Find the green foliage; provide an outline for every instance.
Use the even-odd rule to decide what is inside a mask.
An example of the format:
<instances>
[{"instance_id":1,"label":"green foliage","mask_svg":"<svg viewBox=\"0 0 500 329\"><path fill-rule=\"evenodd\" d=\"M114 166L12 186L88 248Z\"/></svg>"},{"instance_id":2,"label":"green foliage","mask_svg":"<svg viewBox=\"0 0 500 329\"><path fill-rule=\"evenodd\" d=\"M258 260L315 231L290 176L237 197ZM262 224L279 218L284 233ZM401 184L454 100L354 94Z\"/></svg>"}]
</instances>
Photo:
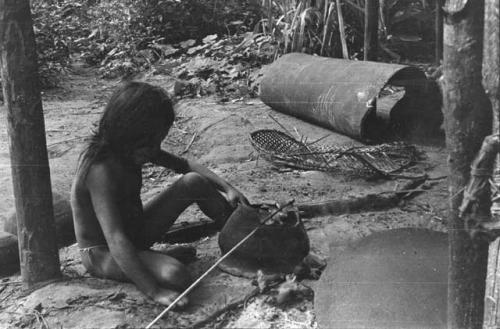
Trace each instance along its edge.
<instances>
[{"instance_id":1,"label":"green foliage","mask_svg":"<svg viewBox=\"0 0 500 329\"><path fill-rule=\"evenodd\" d=\"M338 7L336 0L261 0L264 17L257 28L264 33L272 36L278 45L277 54L299 51L333 57L342 57ZM414 45L422 46L422 41L432 43L434 23L433 2L426 0L380 0L380 15L379 34L381 42L387 47L409 56L414 54ZM364 12L365 0L339 0L344 24L345 42L349 51L349 58L360 58L363 51L364 19ZM429 49L424 49L419 52L430 53Z\"/></svg>"},{"instance_id":2,"label":"green foliage","mask_svg":"<svg viewBox=\"0 0 500 329\"><path fill-rule=\"evenodd\" d=\"M150 67L159 60L170 56L183 54L192 55L207 45L202 40L206 35L229 36L239 35L250 41L242 50L258 56L259 60L252 60L252 67L259 61L266 62L288 52L298 51L325 56L342 57L342 40L347 46L350 58L361 58L363 44L364 0L340 0L343 15L345 38L341 39L337 0L32 0L32 8L42 84L46 87L56 85L61 74L69 67L73 55L99 68L102 76L110 78L134 73ZM432 9L427 0L381 0L381 14L380 31L381 41L386 47L401 53L412 53L412 46L433 36Z\"/></svg>"},{"instance_id":3,"label":"green foliage","mask_svg":"<svg viewBox=\"0 0 500 329\"><path fill-rule=\"evenodd\" d=\"M331 57L341 57L341 52L340 27L338 19L338 9L335 0L312 1L308 0L262 0L265 18L261 21L260 30L268 34L272 35L278 45L277 54L292 52L303 52ZM363 45L359 41L350 19L344 27L347 43L351 49L358 48Z\"/></svg>"},{"instance_id":4,"label":"green foliage","mask_svg":"<svg viewBox=\"0 0 500 329\"><path fill-rule=\"evenodd\" d=\"M151 65L151 63L164 56L162 45L178 42L189 38L199 40L210 34L229 34L246 31L246 26L253 26L258 19L260 11L257 0L108 0L33 0L32 7L42 82L51 86L52 77L58 76L69 64L70 55L77 54L89 64L99 66L104 77L111 77L135 72Z\"/></svg>"},{"instance_id":5,"label":"green foliage","mask_svg":"<svg viewBox=\"0 0 500 329\"><path fill-rule=\"evenodd\" d=\"M32 1L33 25L36 39L39 67L40 79L44 87L51 87L58 84L60 76L68 66L70 61L70 50L72 46L72 39L77 37L78 34L82 32L77 29L84 23L79 21L79 17L72 15L73 8L69 7L62 7L53 1Z\"/></svg>"}]
</instances>

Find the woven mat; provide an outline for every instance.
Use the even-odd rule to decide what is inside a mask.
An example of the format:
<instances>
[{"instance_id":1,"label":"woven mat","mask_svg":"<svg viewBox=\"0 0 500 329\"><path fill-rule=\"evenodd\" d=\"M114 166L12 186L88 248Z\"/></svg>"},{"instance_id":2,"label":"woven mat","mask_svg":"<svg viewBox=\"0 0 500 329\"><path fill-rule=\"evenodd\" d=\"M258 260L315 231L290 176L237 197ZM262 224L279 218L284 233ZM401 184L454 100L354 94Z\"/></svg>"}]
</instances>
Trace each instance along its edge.
<instances>
[{"instance_id":1,"label":"woven mat","mask_svg":"<svg viewBox=\"0 0 500 329\"><path fill-rule=\"evenodd\" d=\"M331 146L314 143L307 144L292 137L287 134L277 130L265 129L252 132L250 136L252 144L262 158L275 164L300 169L344 173L364 176L383 175L391 175L412 164L418 157L418 152L414 146L401 142L388 143L371 146Z\"/></svg>"}]
</instances>

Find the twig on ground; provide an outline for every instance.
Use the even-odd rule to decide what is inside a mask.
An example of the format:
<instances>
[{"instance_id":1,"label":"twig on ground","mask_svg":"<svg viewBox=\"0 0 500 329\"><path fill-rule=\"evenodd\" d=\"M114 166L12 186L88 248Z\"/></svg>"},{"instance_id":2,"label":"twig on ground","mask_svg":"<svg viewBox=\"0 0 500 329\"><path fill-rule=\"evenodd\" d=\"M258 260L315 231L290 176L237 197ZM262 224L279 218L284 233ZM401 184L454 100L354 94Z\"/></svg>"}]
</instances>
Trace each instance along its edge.
<instances>
[{"instance_id":1,"label":"twig on ground","mask_svg":"<svg viewBox=\"0 0 500 329\"><path fill-rule=\"evenodd\" d=\"M427 180L431 181L440 180L447 179L448 177L447 175L443 175L443 176L432 177L428 177Z\"/></svg>"},{"instance_id":2,"label":"twig on ground","mask_svg":"<svg viewBox=\"0 0 500 329\"><path fill-rule=\"evenodd\" d=\"M216 311L208 316L208 317L193 324L190 328L201 328L205 326L216 319L220 316L225 313L233 310L245 305L248 301L250 299L258 295L259 293L259 289L255 287L250 293L234 302L227 305L221 309Z\"/></svg>"},{"instance_id":3,"label":"twig on ground","mask_svg":"<svg viewBox=\"0 0 500 329\"><path fill-rule=\"evenodd\" d=\"M421 174L416 176L410 175L401 174L393 173L384 174L384 176L390 177L393 178L403 179L418 180L423 179L427 180L427 174Z\"/></svg>"},{"instance_id":4,"label":"twig on ground","mask_svg":"<svg viewBox=\"0 0 500 329\"><path fill-rule=\"evenodd\" d=\"M95 114L96 115L101 113L101 111L86 111L88 112L84 112L68 113L71 115L91 115Z\"/></svg>"},{"instance_id":5,"label":"twig on ground","mask_svg":"<svg viewBox=\"0 0 500 329\"><path fill-rule=\"evenodd\" d=\"M207 130L213 126L219 123L236 114L231 114L229 115L224 117L208 125L199 131L198 134L200 135Z\"/></svg>"},{"instance_id":6,"label":"twig on ground","mask_svg":"<svg viewBox=\"0 0 500 329\"><path fill-rule=\"evenodd\" d=\"M195 138L199 135L197 134L199 133L195 132L192 137L189 143L185 149L180 153L183 154L187 153L194 142Z\"/></svg>"},{"instance_id":7,"label":"twig on ground","mask_svg":"<svg viewBox=\"0 0 500 329\"><path fill-rule=\"evenodd\" d=\"M6 282L0 282L0 286L3 286L12 285L10 284L15 285L20 285L24 283L20 281L8 281Z\"/></svg>"},{"instance_id":8,"label":"twig on ground","mask_svg":"<svg viewBox=\"0 0 500 329\"><path fill-rule=\"evenodd\" d=\"M13 295L16 290L12 289L14 290L12 290L3 297L5 298L0 299L0 309L4 308L2 306L3 301L7 299L11 296Z\"/></svg>"},{"instance_id":9,"label":"twig on ground","mask_svg":"<svg viewBox=\"0 0 500 329\"><path fill-rule=\"evenodd\" d=\"M164 168L157 176L154 180L154 182L157 182L165 173L168 169L169 168Z\"/></svg>"},{"instance_id":10,"label":"twig on ground","mask_svg":"<svg viewBox=\"0 0 500 329\"><path fill-rule=\"evenodd\" d=\"M201 135L204 132L213 126L225 120L229 117L234 115L235 114L230 114L232 115L227 116L216 121L208 125L199 131L195 132L190 142L186 148L180 153L183 154L187 153L190 147L191 147L195 140L197 136Z\"/></svg>"},{"instance_id":11,"label":"twig on ground","mask_svg":"<svg viewBox=\"0 0 500 329\"><path fill-rule=\"evenodd\" d=\"M72 138L71 138L49 144L47 147L50 147L54 145L65 143L82 139L84 139L88 136L80 136Z\"/></svg>"},{"instance_id":12,"label":"twig on ground","mask_svg":"<svg viewBox=\"0 0 500 329\"><path fill-rule=\"evenodd\" d=\"M40 325L39 329L50 329L49 325L42 314L38 310L34 309L33 312L37 320L37 321Z\"/></svg>"}]
</instances>

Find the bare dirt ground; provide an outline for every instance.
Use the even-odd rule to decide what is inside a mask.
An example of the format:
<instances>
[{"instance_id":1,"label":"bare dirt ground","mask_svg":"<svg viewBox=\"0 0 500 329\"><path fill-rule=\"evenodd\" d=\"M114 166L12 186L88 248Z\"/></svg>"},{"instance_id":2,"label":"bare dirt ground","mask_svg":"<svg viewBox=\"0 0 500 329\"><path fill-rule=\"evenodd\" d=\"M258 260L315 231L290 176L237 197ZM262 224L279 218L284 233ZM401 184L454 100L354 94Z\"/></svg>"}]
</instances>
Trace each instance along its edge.
<instances>
[{"instance_id":1,"label":"bare dirt ground","mask_svg":"<svg viewBox=\"0 0 500 329\"><path fill-rule=\"evenodd\" d=\"M249 134L254 130L267 128L282 129L269 117L270 113L285 127L313 140L330 133L323 143L333 145L358 144L349 138L275 112L257 99L242 99L221 103L214 97L181 100L176 106L178 119L162 145L167 150L200 161L245 193L251 202L256 203L272 200L294 200L299 203L315 202L345 197L392 191L403 183L397 180L369 180L314 171L288 170L276 168L270 163L258 158L249 141ZM51 328L127 328L144 327L162 311L162 307L155 305L136 290L134 285L90 278L81 265L75 245L61 249L60 256L64 280L46 285L39 289L23 290L18 283L19 275L6 278L0 284L0 328L34 327ZM185 311L167 314L158 324L162 327L317 328L311 295L292 300L283 306L276 306L273 300L273 292L241 300L255 289L250 280L229 275L216 270L192 294L192 305ZM93 125L98 119L108 96L119 82L99 80L90 70L77 69L62 88L44 93L44 108L53 190L64 195L68 194L78 155ZM328 258L330 244L339 245L368 235L372 232L402 227L421 227L445 231L447 196L447 181L442 179L428 184L427 190L389 210L313 218L304 221L311 243L311 251L322 258ZM13 208L12 184L10 174L5 108L0 109L0 227L8 211ZM415 167L431 177L439 177L447 174L445 149L442 142L432 145L416 145L426 155ZM198 276L221 256L215 235L193 243L198 252L196 261L190 265L194 277ZM144 169L144 200L150 197L176 179L174 174L147 165ZM147 76L142 80L170 89L173 82L168 76ZM190 221L202 218L203 214L192 206L179 220ZM314 288L314 281L308 280L303 283Z\"/></svg>"}]
</instances>

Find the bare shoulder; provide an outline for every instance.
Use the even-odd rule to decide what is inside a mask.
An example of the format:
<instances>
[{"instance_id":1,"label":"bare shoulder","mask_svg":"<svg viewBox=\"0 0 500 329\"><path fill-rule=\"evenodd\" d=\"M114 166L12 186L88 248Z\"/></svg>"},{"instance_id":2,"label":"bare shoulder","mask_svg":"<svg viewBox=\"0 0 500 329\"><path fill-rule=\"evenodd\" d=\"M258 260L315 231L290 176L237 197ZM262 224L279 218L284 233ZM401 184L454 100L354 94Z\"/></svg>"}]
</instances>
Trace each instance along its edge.
<instances>
[{"instance_id":1,"label":"bare shoulder","mask_svg":"<svg viewBox=\"0 0 500 329\"><path fill-rule=\"evenodd\" d=\"M90 188L94 186L102 187L105 186L109 188L114 186L118 187L121 181L125 178L126 174L124 167L117 161L113 159L109 159L92 164L88 169L88 171L84 181L86 186Z\"/></svg>"}]
</instances>

